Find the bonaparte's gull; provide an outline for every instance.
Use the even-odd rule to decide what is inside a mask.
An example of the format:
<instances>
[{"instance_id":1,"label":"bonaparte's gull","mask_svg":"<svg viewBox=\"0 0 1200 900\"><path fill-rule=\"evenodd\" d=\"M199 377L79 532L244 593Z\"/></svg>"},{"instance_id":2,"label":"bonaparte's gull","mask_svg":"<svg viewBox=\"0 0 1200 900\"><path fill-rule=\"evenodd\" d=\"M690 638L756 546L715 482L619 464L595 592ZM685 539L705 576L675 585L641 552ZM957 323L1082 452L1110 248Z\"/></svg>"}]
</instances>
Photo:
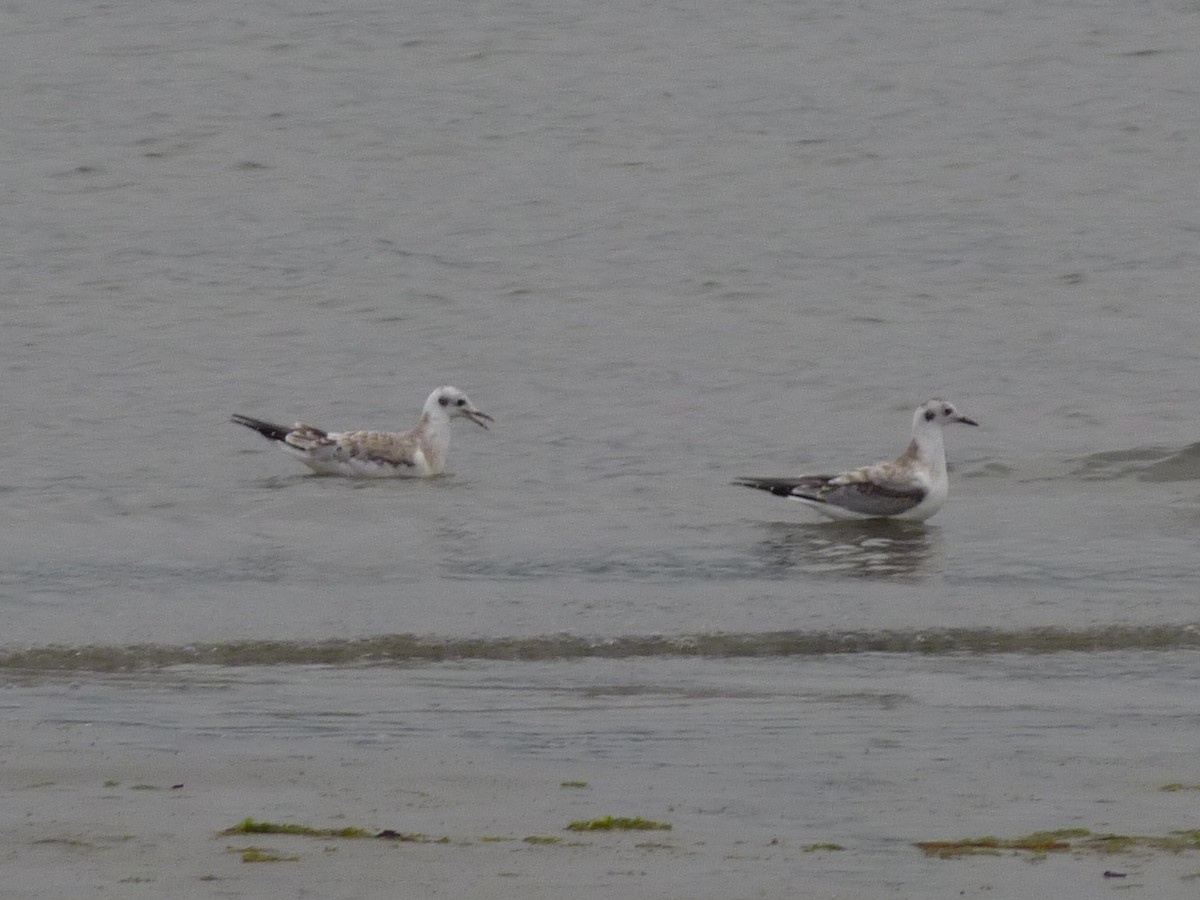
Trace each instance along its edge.
<instances>
[{"instance_id":1,"label":"bonaparte's gull","mask_svg":"<svg viewBox=\"0 0 1200 900\"><path fill-rule=\"evenodd\" d=\"M464 417L486 429L484 420L493 421L492 417L476 408L464 392L454 387L444 386L434 390L426 400L418 425L406 432L365 431L329 432L298 422L288 428L243 415L232 415L232 421L256 431L319 474L359 477L426 477L441 474L445 467L450 437L451 418Z\"/></svg>"},{"instance_id":2,"label":"bonaparte's gull","mask_svg":"<svg viewBox=\"0 0 1200 900\"><path fill-rule=\"evenodd\" d=\"M974 426L978 423L956 411L953 403L934 398L918 407L913 416L912 439L906 450L895 460L866 466L835 475L811 475L788 478L738 478L735 484L768 491L776 495L799 501L831 518L846 520L881 518L923 521L938 511L947 499L948 483L942 425L956 422Z\"/></svg>"}]
</instances>

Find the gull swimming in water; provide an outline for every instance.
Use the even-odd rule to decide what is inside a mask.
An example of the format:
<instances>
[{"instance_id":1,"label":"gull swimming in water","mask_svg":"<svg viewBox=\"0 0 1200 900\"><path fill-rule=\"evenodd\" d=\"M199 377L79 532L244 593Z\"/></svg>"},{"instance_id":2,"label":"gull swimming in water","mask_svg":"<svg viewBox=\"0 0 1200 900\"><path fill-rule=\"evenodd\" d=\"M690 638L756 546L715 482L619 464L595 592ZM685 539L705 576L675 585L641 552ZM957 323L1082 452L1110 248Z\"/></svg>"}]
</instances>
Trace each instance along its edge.
<instances>
[{"instance_id":1,"label":"gull swimming in water","mask_svg":"<svg viewBox=\"0 0 1200 900\"><path fill-rule=\"evenodd\" d=\"M464 417L486 429L485 421L494 421L492 417L476 408L464 392L452 386L443 386L434 390L425 402L418 424L407 432L366 431L328 432L300 422L288 427L237 414L230 420L258 432L318 474L357 477L430 477L444 472L450 438L450 423L453 418Z\"/></svg>"},{"instance_id":2,"label":"gull swimming in water","mask_svg":"<svg viewBox=\"0 0 1200 900\"><path fill-rule=\"evenodd\" d=\"M888 518L916 521L926 520L940 509L949 494L942 425L956 422L974 426L978 423L958 412L951 402L935 398L918 407L913 416L912 439L906 450L895 460L866 466L835 475L810 475L791 478L740 477L733 484L765 490L782 497L799 501L828 517L841 520Z\"/></svg>"}]
</instances>

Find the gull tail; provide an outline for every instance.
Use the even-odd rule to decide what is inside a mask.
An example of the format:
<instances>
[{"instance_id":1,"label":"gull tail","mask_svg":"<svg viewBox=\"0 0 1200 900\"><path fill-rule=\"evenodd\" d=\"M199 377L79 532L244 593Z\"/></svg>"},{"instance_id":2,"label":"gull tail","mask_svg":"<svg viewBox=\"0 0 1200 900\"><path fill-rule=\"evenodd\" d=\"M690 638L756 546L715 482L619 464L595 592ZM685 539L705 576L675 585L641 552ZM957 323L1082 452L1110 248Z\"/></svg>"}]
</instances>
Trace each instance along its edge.
<instances>
[{"instance_id":1,"label":"gull tail","mask_svg":"<svg viewBox=\"0 0 1200 900\"><path fill-rule=\"evenodd\" d=\"M820 485L822 478L818 476L810 476L797 478L775 477L742 477L732 481L734 485L748 487L766 491L780 497L796 497L805 496L812 490Z\"/></svg>"},{"instance_id":2,"label":"gull tail","mask_svg":"<svg viewBox=\"0 0 1200 900\"><path fill-rule=\"evenodd\" d=\"M232 422L245 426L257 432L267 439L284 443L292 428L275 424L251 417L235 414L231 418Z\"/></svg>"}]
</instances>

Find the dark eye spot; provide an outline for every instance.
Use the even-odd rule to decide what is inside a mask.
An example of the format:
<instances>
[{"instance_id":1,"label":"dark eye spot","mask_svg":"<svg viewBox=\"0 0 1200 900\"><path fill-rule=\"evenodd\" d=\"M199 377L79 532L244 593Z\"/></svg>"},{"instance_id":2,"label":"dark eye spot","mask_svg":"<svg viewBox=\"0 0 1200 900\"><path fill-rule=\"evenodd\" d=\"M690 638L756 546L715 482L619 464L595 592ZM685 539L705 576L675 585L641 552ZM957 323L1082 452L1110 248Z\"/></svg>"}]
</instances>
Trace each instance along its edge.
<instances>
[{"instance_id":1,"label":"dark eye spot","mask_svg":"<svg viewBox=\"0 0 1200 900\"><path fill-rule=\"evenodd\" d=\"M440 396L438 400L439 405L444 407L449 405L449 398L444 396Z\"/></svg>"},{"instance_id":2,"label":"dark eye spot","mask_svg":"<svg viewBox=\"0 0 1200 900\"><path fill-rule=\"evenodd\" d=\"M464 406L466 402L465 399L460 398L456 402L456 406L460 407Z\"/></svg>"},{"instance_id":3,"label":"dark eye spot","mask_svg":"<svg viewBox=\"0 0 1200 900\"><path fill-rule=\"evenodd\" d=\"M936 412L932 410L927 410L924 417L926 421L933 421L936 417Z\"/></svg>"}]
</instances>

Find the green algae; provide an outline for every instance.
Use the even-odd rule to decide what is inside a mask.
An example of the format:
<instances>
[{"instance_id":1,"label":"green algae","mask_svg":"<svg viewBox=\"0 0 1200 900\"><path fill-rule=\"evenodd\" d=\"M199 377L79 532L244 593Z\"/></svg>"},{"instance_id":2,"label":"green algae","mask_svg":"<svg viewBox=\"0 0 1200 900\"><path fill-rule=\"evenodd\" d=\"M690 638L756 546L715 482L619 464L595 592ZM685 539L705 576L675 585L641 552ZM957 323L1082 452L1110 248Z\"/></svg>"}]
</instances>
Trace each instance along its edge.
<instances>
[{"instance_id":1,"label":"green algae","mask_svg":"<svg viewBox=\"0 0 1200 900\"><path fill-rule=\"evenodd\" d=\"M1041 831L1013 839L1002 839L992 836L949 841L922 841L915 844L926 856L944 859L951 859L974 855L1001 855L1006 852L1040 857L1052 853L1067 853L1106 855L1151 852L1181 853L1200 849L1200 829L1173 831L1163 836L1108 833L1094 833L1081 827L1048 831Z\"/></svg>"},{"instance_id":2,"label":"green algae","mask_svg":"<svg viewBox=\"0 0 1200 900\"><path fill-rule=\"evenodd\" d=\"M362 838L373 837L371 833L361 828L353 827L338 829L320 829L309 826L289 823L275 823L255 820L248 818L219 833L223 836L242 834L270 834L293 835L324 838Z\"/></svg>"},{"instance_id":3,"label":"green algae","mask_svg":"<svg viewBox=\"0 0 1200 900\"><path fill-rule=\"evenodd\" d=\"M596 819L573 821L566 826L566 830L582 832L588 831L635 830L671 830L672 826L667 823L658 822L640 817L615 817L610 815Z\"/></svg>"},{"instance_id":4,"label":"green algae","mask_svg":"<svg viewBox=\"0 0 1200 900\"><path fill-rule=\"evenodd\" d=\"M299 861L299 856L285 856L270 850L254 846L249 846L242 848L229 848L234 852L240 853L242 862L247 863L286 862L294 862Z\"/></svg>"}]
</instances>

